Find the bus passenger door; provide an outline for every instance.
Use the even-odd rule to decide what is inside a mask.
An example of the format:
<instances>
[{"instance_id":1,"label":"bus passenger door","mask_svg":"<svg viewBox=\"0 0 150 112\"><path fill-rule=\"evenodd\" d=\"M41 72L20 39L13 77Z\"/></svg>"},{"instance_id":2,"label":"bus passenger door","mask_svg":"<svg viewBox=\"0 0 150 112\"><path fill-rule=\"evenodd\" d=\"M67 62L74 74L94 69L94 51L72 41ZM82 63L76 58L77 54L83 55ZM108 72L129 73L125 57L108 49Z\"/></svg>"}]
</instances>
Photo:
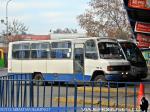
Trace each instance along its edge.
<instances>
[{"instance_id":1,"label":"bus passenger door","mask_svg":"<svg viewBox=\"0 0 150 112\"><path fill-rule=\"evenodd\" d=\"M74 73L77 74L84 74L84 44L75 44L74 47Z\"/></svg>"}]
</instances>

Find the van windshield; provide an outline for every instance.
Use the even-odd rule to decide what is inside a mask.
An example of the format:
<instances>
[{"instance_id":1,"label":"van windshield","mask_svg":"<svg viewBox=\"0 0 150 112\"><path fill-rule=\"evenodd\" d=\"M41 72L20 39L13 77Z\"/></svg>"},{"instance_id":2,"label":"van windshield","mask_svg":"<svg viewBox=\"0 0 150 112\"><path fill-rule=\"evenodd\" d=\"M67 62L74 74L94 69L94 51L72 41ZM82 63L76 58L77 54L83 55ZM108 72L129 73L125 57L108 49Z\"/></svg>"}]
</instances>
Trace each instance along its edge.
<instances>
[{"instance_id":1,"label":"van windshield","mask_svg":"<svg viewBox=\"0 0 150 112\"><path fill-rule=\"evenodd\" d=\"M99 50L100 58L107 59L124 59L124 57L122 53L118 44L113 42L99 42L98 45Z\"/></svg>"},{"instance_id":2,"label":"van windshield","mask_svg":"<svg viewBox=\"0 0 150 112\"><path fill-rule=\"evenodd\" d=\"M121 45L124 52L127 58L127 60L131 61L132 62L141 62L145 61L143 56L141 52L137 46L133 43L125 42L121 42L120 45Z\"/></svg>"}]
</instances>

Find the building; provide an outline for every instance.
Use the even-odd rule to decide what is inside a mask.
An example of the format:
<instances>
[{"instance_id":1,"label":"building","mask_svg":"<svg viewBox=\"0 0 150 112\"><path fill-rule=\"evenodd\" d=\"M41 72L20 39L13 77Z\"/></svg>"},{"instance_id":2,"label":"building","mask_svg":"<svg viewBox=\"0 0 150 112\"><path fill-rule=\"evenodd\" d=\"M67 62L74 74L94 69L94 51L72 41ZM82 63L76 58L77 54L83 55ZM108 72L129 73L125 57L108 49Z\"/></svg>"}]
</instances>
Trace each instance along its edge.
<instances>
[{"instance_id":1,"label":"building","mask_svg":"<svg viewBox=\"0 0 150 112\"><path fill-rule=\"evenodd\" d=\"M15 41L19 41L30 40L49 40L50 39L50 35L36 35L28 34L26 35L21 35L9 36L8 41L9 39L9 42Z\"/></svg>"},{"instance_id":2,"label":"building","mask_svg":"<svg viewBox=\"0 0 150 112\"><path fill-rule=\"evenodd\" d=\"M27 35L14 35L8 36L8 42L19 41L32 40L36 40L34 41L39 40L47 40L51 39L50 35L33 35L29 34ZM0 48L4 50L5 53L9 52L8 51L8 45L6 41L4 40L6 40L4 36L1 36L0 39Z\"/></svg>"}]
</instances>

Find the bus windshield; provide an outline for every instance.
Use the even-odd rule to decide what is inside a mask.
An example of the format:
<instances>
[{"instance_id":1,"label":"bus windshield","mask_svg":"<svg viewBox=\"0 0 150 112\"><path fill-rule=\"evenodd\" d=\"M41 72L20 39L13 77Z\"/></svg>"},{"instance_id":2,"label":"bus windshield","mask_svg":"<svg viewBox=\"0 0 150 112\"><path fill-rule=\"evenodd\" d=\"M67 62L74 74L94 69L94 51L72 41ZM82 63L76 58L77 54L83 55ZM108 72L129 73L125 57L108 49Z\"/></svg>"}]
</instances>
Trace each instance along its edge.
<instances>
[{"instance_id":1,"label":"bus windshield","mask_svg":"<svg viewBox=\"0 0 150 112\"><path fill-rule=\"evenodd\" d=\"M98 45L99 50L100 58L105 59L124 59L124 57L122 53L118 44L117 43L109 42L99 42Z\"/></svg>"},{"instance_id":2,"label":"bus windshield","mask_svg":"<svg viewBox=\"0 0 150 112\"><path fill-rule=\"evenodd\" d=\"M145 61L145 60L141 52L137 46L133 43L125 42L121 42L120 44L127 58L127 60L128 60L132 63L142 62Z\"/></svg>"}]
</instances>

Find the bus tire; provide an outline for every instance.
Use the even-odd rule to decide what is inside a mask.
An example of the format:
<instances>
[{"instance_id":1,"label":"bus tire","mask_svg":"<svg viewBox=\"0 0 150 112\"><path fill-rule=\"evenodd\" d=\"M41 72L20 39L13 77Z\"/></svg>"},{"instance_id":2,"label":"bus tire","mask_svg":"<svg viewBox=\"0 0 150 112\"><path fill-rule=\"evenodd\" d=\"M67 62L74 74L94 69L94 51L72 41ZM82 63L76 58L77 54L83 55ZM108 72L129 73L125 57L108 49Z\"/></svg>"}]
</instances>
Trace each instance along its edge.
<instances>
[{"instance_id":1,"label":"bus tire","mask_svg":"<svg viewBox=\"0 0 150 112\"><path fill-rule=\"evenodd\" d=\"M35 85L37 85L41 86L45 83L43 81L43 77L41 73L34 73L33 80L35 81L33 81Z\"/></svg>"},{"instance_id":2,"label":"bus tire","mask_svg":"<svg viewBox=\"0 0 150 112\"><path fill-rule=\"evenodd\" d=\"M94 81L96 81L94 85L96 86L100 86L100 82L101 82L101 86L105 86L106 84L106 80L104 75L98 75L94 77Z\"/></svg>"}]
</instances>

